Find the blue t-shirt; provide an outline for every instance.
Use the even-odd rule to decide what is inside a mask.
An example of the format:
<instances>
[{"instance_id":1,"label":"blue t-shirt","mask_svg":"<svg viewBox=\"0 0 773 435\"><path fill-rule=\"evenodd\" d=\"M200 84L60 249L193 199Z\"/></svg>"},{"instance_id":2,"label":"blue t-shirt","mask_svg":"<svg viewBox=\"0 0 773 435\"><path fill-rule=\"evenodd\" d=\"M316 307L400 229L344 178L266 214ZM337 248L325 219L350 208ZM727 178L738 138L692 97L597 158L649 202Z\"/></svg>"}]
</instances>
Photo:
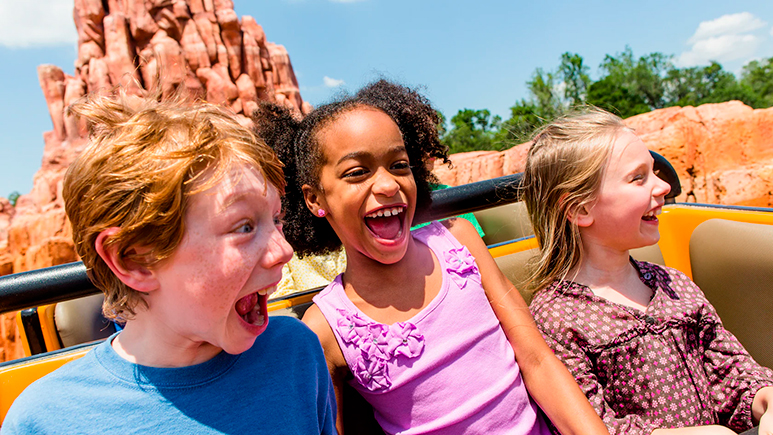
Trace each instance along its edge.
<instances>
[{"instance_id":1,"label":"blue t-shirt","mask_svg":"<svg viewBox=\"0 0 773 435\"><path fill-rule=\"evenodd\" d=\"M335 397L322 349L316 335L297 319L279 316L271 318L267 330L257 338L251 349L239 355L231 355L223 352L205 363L181 368L154 368L130 363L119 356L110 345L114 335L85 355L33 383L19 396L10 409L0 431L1 435L53 433L135 433L196 434L208 433L251 434L335 434Z\"/></svg>"}]
</instances>

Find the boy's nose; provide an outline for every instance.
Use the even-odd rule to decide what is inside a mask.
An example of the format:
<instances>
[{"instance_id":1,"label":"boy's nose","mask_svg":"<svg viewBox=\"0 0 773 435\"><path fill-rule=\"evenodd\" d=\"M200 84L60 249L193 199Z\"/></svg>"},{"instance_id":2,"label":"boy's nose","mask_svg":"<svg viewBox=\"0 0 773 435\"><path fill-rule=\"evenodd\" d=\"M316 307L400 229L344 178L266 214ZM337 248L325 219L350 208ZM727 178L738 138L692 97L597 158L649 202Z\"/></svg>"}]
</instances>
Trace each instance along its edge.
<instances>
[{"instance_id":1,"label":"boy's nose","mask_svg":"<svg viewBox=\"0 0 773 435\"><path fill-rule=\"evenodd\" d=\"M385 169L379 169L375 175L373 187L373 193L383 195L389 197L393 196L400 190L400 186L393 174L389 173L389 171Z\"/></svg>"},{"instance_id":2,"label":"boy's nose","mask_svg":"<svg viewBox=\"0 0 773 435\"><path fill-rule=\"evenodd\" d=\"M291 259L293 252L292 248L279 230L275 230L268 242L262 259L263 266L266 268L270 268L283 265Z\"/></svg>"}]
</instances>

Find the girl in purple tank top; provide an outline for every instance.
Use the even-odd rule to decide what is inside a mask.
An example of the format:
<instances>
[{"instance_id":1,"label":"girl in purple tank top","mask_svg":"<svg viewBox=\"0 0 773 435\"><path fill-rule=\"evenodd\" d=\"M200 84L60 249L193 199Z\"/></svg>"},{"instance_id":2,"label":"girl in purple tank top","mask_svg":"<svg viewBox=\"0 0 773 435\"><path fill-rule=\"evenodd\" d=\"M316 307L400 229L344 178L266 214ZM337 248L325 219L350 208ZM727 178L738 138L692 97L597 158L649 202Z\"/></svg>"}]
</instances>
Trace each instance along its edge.
<instances>
[{"instance_id":1,"label":"girl in purple tank top","mask_svg":"<svg viewBox=\"0 0 773 435\"><path fill-rule=\"evenodd\" d=\"M437 182L429 168L433 158L448 163L446 147L440 143L437 132L439 115L424 98L410 89L381 80L352 95L321 107L299 120L277 106L263 106L256 117L259 134L273 146L286 166L285 235L300 257L346 248L347 270L316 297L303 319L320 338L334 383L338 402L338 431L343 432L343 384L348 383L372 405L375 419L386 433L415 434L546 434L550 432L540 408L562 434L608 433L572 378L541 337L523 299L498 268L473 226L462 218L437 223L409 232L417 207L426 208L430 201L430 183Z\"/></svg>"}]
</instances>

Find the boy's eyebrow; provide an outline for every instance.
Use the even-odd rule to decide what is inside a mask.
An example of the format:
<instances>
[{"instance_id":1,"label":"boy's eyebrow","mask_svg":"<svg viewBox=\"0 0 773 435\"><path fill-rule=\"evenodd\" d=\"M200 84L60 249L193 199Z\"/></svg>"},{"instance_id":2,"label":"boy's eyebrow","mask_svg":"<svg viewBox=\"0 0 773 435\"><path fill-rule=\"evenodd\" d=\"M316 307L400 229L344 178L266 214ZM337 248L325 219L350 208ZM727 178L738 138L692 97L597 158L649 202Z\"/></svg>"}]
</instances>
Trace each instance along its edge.
<instances>
[{"instance_id":1,"label":"boy's eyebrow","mask_svg":"<svg viewBox=\"0 0 773 435\"><path fill-rule=\"evenodd\" d=\"M368 151L356 151L345 155L341 157L337 163L340 163L346 160L353 159L357 159L362 156L366 156L370 154ZM406 146L402 145L397 145L387 150L387 154L397 154L403 152L407 152Z\"/></svg>"},{"instance_id":2,"label":"boy's eyebrow","mask_svg":"<svg viewBox=\"0 0 773 435\"><path fill-rule=\"evenodd\" d=\"M236 191L238 192L231 193L226 196L223 201L219 207L218 213L221 213L225 211L234 204L240 202L244 201L248 201L251 194L251 191ZM265 196L267 192L264 187L263 195Z\"/></svg>"}]
</instances>

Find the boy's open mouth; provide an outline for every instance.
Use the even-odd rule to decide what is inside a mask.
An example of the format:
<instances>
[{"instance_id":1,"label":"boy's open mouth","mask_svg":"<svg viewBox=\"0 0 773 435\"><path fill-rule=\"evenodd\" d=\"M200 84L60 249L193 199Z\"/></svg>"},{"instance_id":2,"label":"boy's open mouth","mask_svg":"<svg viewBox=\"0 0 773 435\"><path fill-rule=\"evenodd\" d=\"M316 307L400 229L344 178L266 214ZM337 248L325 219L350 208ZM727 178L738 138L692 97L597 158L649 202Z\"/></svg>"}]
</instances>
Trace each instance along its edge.
<instances>
[{"instance_id":1,"label":"boy's open mouth","mask_svg":"<svg viewBox=\"0 0 773 435\"><path fill-rule=\"evenodd\" d=\"M246 322L255 326L261 326L265 324L267 315L267 301L268 297L271 292L269 288L266 288L250 294L237 301L236 306L236 310L239 315Z\"/></svg>"},{"instance_id":2,"label":"boy's open mouth","mask_svg":"<svg viewBox=\"0 0 773 435\"><path fill-rule=\"evenodd\" d=\"M662 210L660 207L657 208L647 213L642 217L642 220L649 221L656 221L658 220L657 215L661 214Z\"/></svg>"},{"instance_id":3,"label":"boy's open mouth","mask_svg":"<svg viewBox=\"0 0 773 435\"><path fill-rule=\"evenodd\" d=\"M393 240L398 238L402 235L403 229L403 225L405 206L401 206L385 207L370 213L364 217L365 224L372 233L377 237L382 239Z\"/></svg>"}]
</instances>

